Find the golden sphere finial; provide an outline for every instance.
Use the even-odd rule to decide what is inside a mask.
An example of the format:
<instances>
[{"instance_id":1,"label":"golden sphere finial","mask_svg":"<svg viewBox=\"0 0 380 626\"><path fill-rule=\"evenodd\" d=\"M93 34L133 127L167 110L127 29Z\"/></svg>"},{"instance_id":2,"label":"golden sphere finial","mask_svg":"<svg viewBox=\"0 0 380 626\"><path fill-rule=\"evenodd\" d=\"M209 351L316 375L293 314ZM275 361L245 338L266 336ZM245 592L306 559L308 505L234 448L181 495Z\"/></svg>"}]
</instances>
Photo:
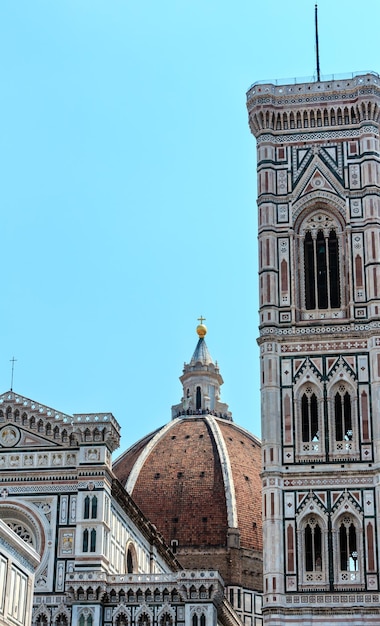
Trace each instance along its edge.
<instances>
[{"instance_id":1,"label":"golden sphere finial","mask_svg":"<svg viewBox=\"0 0 380 626\"><path fill-rule=\"evenodd\" d=\"M203 320L204 322L206 318L205 318L201 315L199 319L198 317L198 321L200 321L200 324L197 326L196 331L199 337L202 338L207 334L207 327L203 324Z\"/></svg>"}]
</instances>

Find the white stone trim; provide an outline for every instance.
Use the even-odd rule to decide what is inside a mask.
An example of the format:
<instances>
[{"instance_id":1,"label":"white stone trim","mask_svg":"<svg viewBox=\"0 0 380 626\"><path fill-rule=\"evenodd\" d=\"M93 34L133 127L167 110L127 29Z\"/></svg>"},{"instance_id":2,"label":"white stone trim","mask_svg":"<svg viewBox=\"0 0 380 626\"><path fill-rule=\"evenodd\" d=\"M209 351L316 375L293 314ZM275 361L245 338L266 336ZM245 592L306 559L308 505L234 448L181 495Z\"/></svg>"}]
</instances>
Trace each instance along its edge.
<instances>
[{"instance_id":1,"label":"white stone trim","mask_svg":"<svg viewBox=\"0 0 380 626\"><path fill-rule=\"evenodd\" d=\"M141 470L144 464L151 452L158 442L173 426L178 424L180 420L176 419L171 421L165 426L159 430L156 434L143 449L136 461L128 478L126 482L125 487L128 493L132 495L133 490Z\"/></svg>"},{"instance_id":2,"label":"white stone trim","mask_svg":"<svg viewBox=\"0 0 380 626\"><path fill-rule=\"evenodd\" d=\"M209 415L204 416L208 423L213 434L217 448L220 460L224 484L227 512L228 528L238 528L238 520L236 498L232 471L229 457L226 445L218 424L215 418Z\"/></svg>"}]
</instances>

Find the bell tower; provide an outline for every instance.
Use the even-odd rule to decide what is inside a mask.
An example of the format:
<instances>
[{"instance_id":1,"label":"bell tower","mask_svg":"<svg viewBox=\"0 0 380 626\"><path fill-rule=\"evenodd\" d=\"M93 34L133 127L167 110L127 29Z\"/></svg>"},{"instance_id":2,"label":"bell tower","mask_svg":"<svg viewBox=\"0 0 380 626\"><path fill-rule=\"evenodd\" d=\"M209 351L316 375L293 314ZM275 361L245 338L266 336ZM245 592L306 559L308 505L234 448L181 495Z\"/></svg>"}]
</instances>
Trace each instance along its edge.
<instances>
[{"instance_id":1,"label":"bell tower","mask_svg":"<svg viewBox=\"0 0 380 626\"><path fill-rule=\"evenodd\" d=\"M290 84L256 83L248 90L247 101L250 128L257 141L260 323L262 440L263 448L264 624L302 624L306 614L313 624L330 624L343 619L359 625L380 623L379 545L380 413L380 171L379 164L380 78L375 72L346 78Z\"/></svg>"}]
</instances>

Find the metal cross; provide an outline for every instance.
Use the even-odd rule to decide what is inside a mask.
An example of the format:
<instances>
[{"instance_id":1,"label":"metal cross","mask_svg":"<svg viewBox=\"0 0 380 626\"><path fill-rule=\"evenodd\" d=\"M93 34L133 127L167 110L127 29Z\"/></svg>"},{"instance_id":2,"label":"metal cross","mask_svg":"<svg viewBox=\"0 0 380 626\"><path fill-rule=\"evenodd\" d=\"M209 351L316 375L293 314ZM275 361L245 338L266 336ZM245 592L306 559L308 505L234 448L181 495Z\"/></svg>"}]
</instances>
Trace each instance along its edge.
<instances>
[{"instance_id":1,"label":"metal cross","mask_svg":"<svg viewBox=\"0 0 380 626\"><path fill-rule=\"evenodd\" d=\"M198 317L198 322L199 320L202 325L204 320L205 322L206 318L202 317L202 314L199 319Z\"/></svg>"},{"instance_id":2,"label":"metal cross","mask_svg":"<svg viewBox=\"0 0 380 626\"><path fill-rule=\"evenodd\" d=\"M13 388L13 384L14 370L14 363L18 360L14 358L14 355L13 358L9 361L12 363L11 376L11 385L10 389L12 392Z\"/></svg>"}]
</instances>

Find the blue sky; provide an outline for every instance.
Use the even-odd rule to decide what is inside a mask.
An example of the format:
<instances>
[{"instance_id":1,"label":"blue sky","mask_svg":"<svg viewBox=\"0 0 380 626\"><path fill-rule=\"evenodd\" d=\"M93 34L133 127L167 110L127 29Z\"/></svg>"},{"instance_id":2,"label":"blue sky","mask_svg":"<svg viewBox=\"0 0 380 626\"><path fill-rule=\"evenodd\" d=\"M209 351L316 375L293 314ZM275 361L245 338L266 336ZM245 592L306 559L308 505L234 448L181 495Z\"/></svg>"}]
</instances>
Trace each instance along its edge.
<instances>
[{"instance_id":1,"label":"blue sky","mask_svg":"<svg viewBox=\"0 0 380 626\"><path fill-rule=\"evenodd\" d=\"M235 421L256 434L260 433L258 348L255 142L248 129L244 95L253 82L266 79L315 76L314 3L306 0L255 2L251 0L161 0L2 0L0 4L1 109L1 277L2 281L0 375L2 392L10 389L11 359L15 355L14 391L67 413L112 411L122 426L122 449L170 419L170 406L180 401L181 387L178 378L195 347L197 317L204 315L209 330L206 341L225 378L221 399L229 404ZM380 69L378 46L380 11L379 0L368 0L363 11L351 0L319 1L321 75Z\"/></svg>"}]
</instances>

